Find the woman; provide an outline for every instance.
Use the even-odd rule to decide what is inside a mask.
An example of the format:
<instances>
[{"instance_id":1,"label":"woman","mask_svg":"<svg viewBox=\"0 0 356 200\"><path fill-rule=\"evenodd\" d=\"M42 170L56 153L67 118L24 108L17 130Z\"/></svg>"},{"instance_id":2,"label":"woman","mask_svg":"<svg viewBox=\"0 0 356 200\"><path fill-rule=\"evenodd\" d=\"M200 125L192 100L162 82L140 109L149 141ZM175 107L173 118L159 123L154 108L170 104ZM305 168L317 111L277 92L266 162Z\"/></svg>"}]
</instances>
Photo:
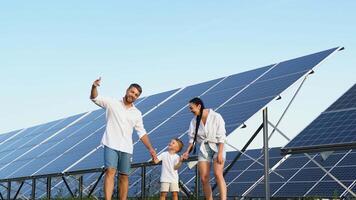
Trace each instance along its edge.
<instances>
[{"instance_id":1,"label":"woman","mask_svg":"<svg viewBox=\"0 0 356 200\"><path fill-rule=\"evenodd\" d=\"M211 109L205 109L203 101L197 97L189 100L189 109L196 117L191 120L189 131L189 146L183 155L183 159L188 159L190 152L194 149L195 152L195 145L197 142L199 148L198 159L198 166L205 196L205 199L212 200L212 190L209 182L210 178L209 174L210 174L211 163L213 163L214 175L219 188L220 200L226 200L227 192L226 184L223 176L223 172L226 153L224 149L224 145L226 137L225 122L219 113L217 113Z\"/></svg>"}]
</instances>

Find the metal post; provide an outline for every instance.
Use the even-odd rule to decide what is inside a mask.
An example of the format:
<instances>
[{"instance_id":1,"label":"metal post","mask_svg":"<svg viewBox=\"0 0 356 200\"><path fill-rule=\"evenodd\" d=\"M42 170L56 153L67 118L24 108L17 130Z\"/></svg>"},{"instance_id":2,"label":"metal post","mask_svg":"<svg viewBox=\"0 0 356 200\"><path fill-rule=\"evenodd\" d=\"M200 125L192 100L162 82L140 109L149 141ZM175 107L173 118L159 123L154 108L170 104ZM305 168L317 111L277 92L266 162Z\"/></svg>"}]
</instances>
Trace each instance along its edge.
<instances>
[{"instance_id":1,"label":"metal post","mask_svg":"<svg viewBox=\"0 0 356 200\"><path fill-rule=\"evenodd\" d=\"M32 186L31 199L34 200L36 199L36 180L34 177L32 180Z\"/></svg>"},{"instance_id":2,"label":"metal post","mask_svg":"<svg viewBox=\"0 0 356 200\"><path fill-rule=\"evenodd\" d=\"M267 110L267 106L263 111L263 140L264 148L263 146L264 152L264 172L265 190L265 199L268 200L270 199L270 195L269 178L269 154L268 139L269 135L268 134L268 125Z\"/></svg>"},{"instance_id":3,"label":"metal post","mask_svg":"<svg viewBox=\"0 0 356 200\"><path fill-rule=\"evenodd\" d=\"M225 176L230 170L238 160L243 153L247 150L248 147L252 142L258 134L262 129L263 128L263 124L262 123L254 133L247 143L244 146L241 150L241 151L237 153L237 154L231 163L224 169L223 176ZM215 183L212 188L212 192L213 191L216 189L217 185L217 183Z\"/></svg>"},{"instance_id":4,"label":"metal post","mask_svg":"<svg viewBox=\"0 0 356 200\"><path fill-rule=\"evenodd\" d=\"M51 177L49 177L51 176L47 177L47 199L50 200L51 198Z\"/></svg>"},{"instance_id":5,"label":"metal post","mask_svg":"<svg viewBox=\"0 0 356 200\"><path fill-rule=\"evenodd\" d=\"M96 188L103 175L105 174L105 171L101 172L101 173L99 177L90 191L88 195L88 199L90 197Z\"/></svg>"},{"instance_id":6,"label":"metal post","mask_svg":"<svg viewBox=\"0 0 356 200\"><path fill-rule=\"evenodd\" d=\"M14 197L12 198L15 200L17 199L17 197L19 194L25 182L26 181L22 181Z\"/></svg>"},{"instance_id":7,"label":"metal post","mask_svg":"<svg viewBox=\"0 0 356 200\"><path fill-rule=\"evenodd\" d=\"M83 175L80 175L79 180L79 199L82 199L83 197Z\"/></svg>"},{"instance_id":8,"label":"metal post","mask_svg":"<svg viewBox=\"0 0 356 200\"><path fill-rule=\"evenodd\" d=\"M67 181L66 182L66 178L63 176L62 175L62 179L65 184L66 187L73 198L75 197L75 196L71 189L70 188L70 187Z\"/></svg>"},{"instance_id":9,"label":"metal post","mask_svg":"<svg viewBox=\"0 0 356 200\"><path fill-rule=\"evenodd\" d=\"M8 181L8 189L7 187L8 191L7 198L9 200L11 200L11 181Z\"/></svg>"},{"instance_id":10,"label":"metal post","mask_svg":"<svg viewBox=\"0 0 356 200\"><path fill-rule=\"evenodd\" d=\"M199 186L200 188L199 183L200 179L199 174L199 169L197 164L195 168L195 174L196 172L195 177L195 196L197 200L198 200L200 195L199 192Z\"/></svg>"},{"instance_id":11,"label":"metal post","mask_svg":"<svg viewBox=\"0 0 356 200\"><path fill-rule=\"evenodd\" d=\"M141 199L145 199L146 195L146 175L145 177L146 171L146 166L142 166L141 171Z\"/></svg>"}]
</instances>

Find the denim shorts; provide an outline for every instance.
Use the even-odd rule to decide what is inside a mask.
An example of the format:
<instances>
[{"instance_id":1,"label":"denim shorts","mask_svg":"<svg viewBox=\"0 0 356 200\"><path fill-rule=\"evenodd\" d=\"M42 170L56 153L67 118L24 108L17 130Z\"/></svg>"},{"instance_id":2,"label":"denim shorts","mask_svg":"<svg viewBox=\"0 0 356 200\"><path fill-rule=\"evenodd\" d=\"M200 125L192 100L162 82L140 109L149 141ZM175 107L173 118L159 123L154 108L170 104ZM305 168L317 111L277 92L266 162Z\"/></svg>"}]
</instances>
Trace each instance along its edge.
<instances>
[{"instance_id":1,"label":"denim shorts","mask_svg":"<svg viewBox=\"0 0 356 200\"><path fill-rule=\"evenodd\" d=\"M218 153L213 150L209 145L209 143L202 143L199 145L205 145L206 150L208 155L207 156L207 157L203 155L201 151L199 151L198 156L198 161L205 161L212 162L212 161L217 159L217 157ZM226 156L226 152L224 148L223 153L223 158L225 161Z\"/></svg>"},{"instance_id":2,"label":"denim shorts","mask_svg":"<svg viewBox=\"0 0 356 200\"><path fill-rule=\"evenodd\" d=\"M114 168L121 174L129 175L131 167L132 158L132 154L127 153L112 149L106 146L104 146L104 162L105 168Z\"/></svg>"}]
</instances>

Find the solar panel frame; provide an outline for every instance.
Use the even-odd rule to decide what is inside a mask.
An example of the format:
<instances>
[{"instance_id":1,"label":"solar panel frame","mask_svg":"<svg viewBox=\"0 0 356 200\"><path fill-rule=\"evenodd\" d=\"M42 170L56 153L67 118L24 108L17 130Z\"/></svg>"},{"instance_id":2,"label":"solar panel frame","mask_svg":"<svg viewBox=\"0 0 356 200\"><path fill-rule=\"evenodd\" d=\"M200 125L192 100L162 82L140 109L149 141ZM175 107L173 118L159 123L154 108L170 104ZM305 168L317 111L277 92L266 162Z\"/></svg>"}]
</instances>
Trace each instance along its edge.
<instances>
[{"instance_id":1,"label":"solar panel frame","mask_svg":"<svg viewBox=\"0 0 356 200\"><path fill-rule=\"evenodd\" d=\"M331 105L307 126L286 145L281 149L282 155L290 154L305 153L338 150L356 149L356 84L355 84L349 89Z\"/></svg>"}]
</instances>

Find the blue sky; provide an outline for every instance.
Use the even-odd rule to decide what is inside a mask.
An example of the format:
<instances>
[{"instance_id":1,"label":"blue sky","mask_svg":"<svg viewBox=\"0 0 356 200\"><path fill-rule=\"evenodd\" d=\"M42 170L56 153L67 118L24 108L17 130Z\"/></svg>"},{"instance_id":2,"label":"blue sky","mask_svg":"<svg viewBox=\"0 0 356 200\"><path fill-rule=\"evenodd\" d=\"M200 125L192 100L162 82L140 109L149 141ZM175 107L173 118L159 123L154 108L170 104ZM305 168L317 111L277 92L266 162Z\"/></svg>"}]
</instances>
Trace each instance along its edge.
<instances>
[{"instance_id":1,"label":"blue sky","mask_svg":"<svg viewBox=\"0 0 356 200\"><path fill-rule=\"evenodd\" d=\"M356 43L355 13L356 1L303 1L296 1L5 1L0 4L0 60L2 88L0 102L0 133L35 125L98 108L88 100L90 84L97 76L102 76L102 87L100 91L103 95L121 97L130 82L139 82L144 88L144 96L220 77L245 71L277 62L338 46L344 46L345 50L329 58L307 82L301 93L281 126L292 137L296 134L346 90L355 83ZM277 117L282 104L270 106L277 112L270 118ZM275 138L276 144L280 144L279 139ZM292 89L286 95L292 95Z\"/></svg>"}]
</instances>

